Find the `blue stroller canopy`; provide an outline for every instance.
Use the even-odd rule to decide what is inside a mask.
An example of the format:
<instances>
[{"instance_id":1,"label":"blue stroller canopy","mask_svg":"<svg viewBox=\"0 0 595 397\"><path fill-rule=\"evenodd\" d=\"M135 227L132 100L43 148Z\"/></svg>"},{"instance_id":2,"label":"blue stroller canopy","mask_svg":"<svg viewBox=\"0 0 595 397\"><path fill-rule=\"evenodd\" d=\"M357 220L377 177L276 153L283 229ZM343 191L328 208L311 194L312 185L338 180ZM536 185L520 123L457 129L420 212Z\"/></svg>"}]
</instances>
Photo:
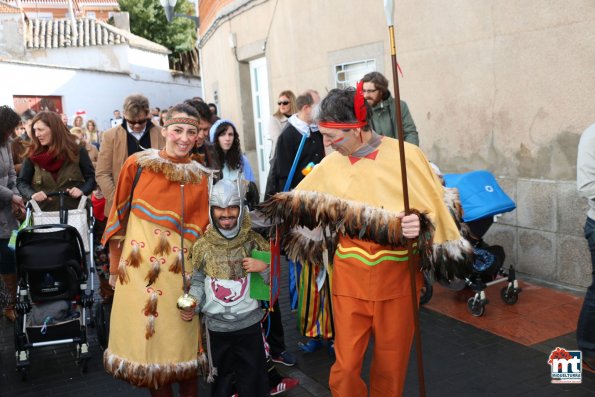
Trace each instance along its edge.
<instances>
[{"instance_id":1,"label":"blue stroller canopy","mask_svg":"<svg viewBox=\"0 0 595 397\"><path fill-rule=\"evenodd\" d=\"M509 212L515 209L516 205L498 184L494 176L489 171L479 170L463 174L444 174L443 177L447 187L453 187L458 189L462 206L464 211L463 221L468 222L494 215Z\"/></svg>"}]
</instances>

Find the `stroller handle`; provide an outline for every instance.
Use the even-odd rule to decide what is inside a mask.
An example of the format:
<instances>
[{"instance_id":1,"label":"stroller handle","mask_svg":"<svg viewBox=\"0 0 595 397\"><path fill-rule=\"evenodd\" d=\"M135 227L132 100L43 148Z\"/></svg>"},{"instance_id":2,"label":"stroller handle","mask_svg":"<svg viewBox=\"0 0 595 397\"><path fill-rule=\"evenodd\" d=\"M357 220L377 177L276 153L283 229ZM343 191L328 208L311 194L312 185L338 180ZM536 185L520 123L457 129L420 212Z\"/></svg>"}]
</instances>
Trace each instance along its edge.
<instances>
[{"instance_id":1,"label":"stroller handle","mask_svg":"<svg viewBox=\"0 0 595 397\"><path fill-rule=\"evenodd\" d=\"M50 192L46 193L46 196L49 197L53 197L62 195L66 195L69 193L66 191L58 191L54 192Z\"/></svg>"}]
</instances>

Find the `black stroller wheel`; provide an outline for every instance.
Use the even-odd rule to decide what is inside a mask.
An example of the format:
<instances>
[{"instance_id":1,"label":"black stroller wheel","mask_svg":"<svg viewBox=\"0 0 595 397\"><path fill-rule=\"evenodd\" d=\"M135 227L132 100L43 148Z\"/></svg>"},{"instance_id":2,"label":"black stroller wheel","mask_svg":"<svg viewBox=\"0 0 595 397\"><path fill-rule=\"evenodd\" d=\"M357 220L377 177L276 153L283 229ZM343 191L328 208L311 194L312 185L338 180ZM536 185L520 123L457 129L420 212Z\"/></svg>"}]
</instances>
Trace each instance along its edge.
<instances>
[{"instance_id":1,"label":"black stroller wheel","mask_svg":"<svg viewBox=\"0 0 595 397\"><path fill-rule=\"evenodd\" d=\"M484 314L485 310L485 305L479 300L474 297L471 297L467 302L467 306L468 310L472 315L476 317L480 317Z\"/></svg>"},{"instance_id":2,"label":"black stroller wheel","mask_svg":"<svg viewBox=\"0 0 595 397\"><path fill-rule=\"evenodd\" d=\"M433 295L433 286L430 281L427 275L424 272L423 283L420 293L420 305L424 305L430 301Z\"/></svg>"},{"instance_id":3,"label":"black stroller wheel","mask_svg":"<svg viewBox=\"0 0 595 397\"><path fill-rule=\"evenodd\" d=\"M506 304L510 305L514 305L518 300L518 293L514 291L514 288L510 286L506 286L501 289L501 297Z\"/></svg>"}]
</instances>

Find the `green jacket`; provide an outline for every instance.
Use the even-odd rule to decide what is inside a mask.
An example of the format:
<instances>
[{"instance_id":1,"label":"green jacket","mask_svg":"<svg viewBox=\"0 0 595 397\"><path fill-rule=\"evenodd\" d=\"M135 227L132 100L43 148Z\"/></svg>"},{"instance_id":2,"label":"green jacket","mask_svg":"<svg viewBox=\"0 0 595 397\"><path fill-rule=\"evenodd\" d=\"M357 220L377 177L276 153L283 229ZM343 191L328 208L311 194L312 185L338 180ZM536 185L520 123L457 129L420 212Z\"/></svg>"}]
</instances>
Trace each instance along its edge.
<instances>
[{"instance_id":1,"label":"green jacket","mask_svg":"<svg viewBox=\"0 0 595 397\"><path fill-rule=\"evenodd\" d=\"M390 93L388 98L380 102L373 107L373 114L372 116L373 128L375 132L381 135L397 138L397 128L394 122L396 120L395 111L394 99ZM409 143L419 146L419 141L418 132L407 105L404 101L400 100L400 104L403 123L404 140Z\"/></svg>"}]
</instances>

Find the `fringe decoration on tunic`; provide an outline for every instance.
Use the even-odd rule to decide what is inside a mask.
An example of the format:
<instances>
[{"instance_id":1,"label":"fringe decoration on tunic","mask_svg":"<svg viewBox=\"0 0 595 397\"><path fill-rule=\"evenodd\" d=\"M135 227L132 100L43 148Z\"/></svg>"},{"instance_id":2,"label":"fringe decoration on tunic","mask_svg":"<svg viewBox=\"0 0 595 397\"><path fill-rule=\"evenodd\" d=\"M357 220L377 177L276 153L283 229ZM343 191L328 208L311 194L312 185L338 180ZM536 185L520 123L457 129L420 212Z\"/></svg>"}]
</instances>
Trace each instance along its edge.
<instances>
[{"instance_id":1,"label":"fringe decoration on tunic","mask_svg":"<svg viewBox=\"0 0 595 397\"><path fill-rule=\"evenodd\" d=\"M116 378L126 381L137 387L141 387L157 389L166 385L176 382L192 379L197 376L197 361L195 360L177 363L163 363L149 364L133 362L127 360L110 352L109 348L104 351L103 361L106 371L111 374Z\"/></svg>"},{"instance_id":2,"label":"fringe decoration on tunic","mask_svg":"<svg viewBox=\"0 0 595 397\"><path fill-rule=\"evenodd\" d=\"M118 277L121 284L125 284L128 283L129 279L127 272L126 265L127 267L127 261L122 259L119 261L118 268Z\"/></svg>"},{"instance_id":3,"label":"fringe decoration on tunic","mask_svg":"<svg viewBox=\"0 0 595 397\"><path fill-rule=\"evenodd\" d=\"M209 374L209 360L206 353L204 349L203 338L203 324L201 316L199 314L198 319L198 347L197 362L199 367L199 371L203 376ZM204 329L208 332L206 329L206 325L204 325Z\"/></svg>"},{"instance_id":4,"label":"fringe decoration on tunic","mask_svg":"<svg viewBox=\"0 0 595 397\"><path fill-rule=\"evenodd\" d=\"M401 246L403 242L401 234L400 221L396 213L379 208L371 207L358 202L339 199L328 194L295 190L290 192L277 194L261 205L261 211L270 219L284 219L284 225L290 228L297 226L302 226L313 229L320 225L330 227L350 237L374 241L382 245Z\"/></svg>"},{"instance_id":5,"label":"fringe decoration on tunic","mask_svg":"<svg viewBox=\"0 0 595 397\"><path fill-rule=\"evenodd\" d=\"M158 292L151 292L146 304L143 310L144 315L147 316L147 321L145 338L148 340L150 337L154 335L155 331L155 322L157 314Z\"/></svg>"},{"instance_id":6,"label":"fringe decoration on tunic","mask_svg":"<svg viewBox=\"0 0 595 397\"><path fill-rule=\"evenodd\" d=\"M145 278L148 282L147 286L149 286L153 284L159 275L161 268L161 264L166 260L162 258L160 259L153 257L150 258L151 262L151 268L146 277Z\"/></svg>"},{"instance_id":7,"label":"fringe decoration on tunic","mask_svg":"<svg viewBox=\"0 0 595 397\"><path fill-rule=\"evenodd\" d=\"M143 312L145 316L154 315L157 313L158 293L156 292L151 292L146 304L143 310Z\"/></svg>"},{"instance_id":8,"label":"fringe decoration on tunic","mask_svg":"<svg viewBox=\"0 0 595 397\"><path fill-rule=\"evenodd\" d=\"M155 321L156 317L155 316L151 314L152 315L148 315L145 337L147 340L151 338L150 337L154 335L155 331Z\"/></svg>"},{"instance_id":9,"label":"fringe decoration on tunic","mask_svg":"<svg viewBox=\"0 0 595 397\"><path fill-rule=\"evenodd\" d=\"M159 151L155 149L150 149L137 153L137 163L142 167L157 173L162 173L168 181L179 183L200 183L203 177L211 175L216 171L207 168L195 161L187 163L175 163L159 155Z\"/></svg>"},{"instance_id":10,"label":"fringe decoration on tunic","mask_svg":"<svg viewBox=\"0 0 595 397\"><path fill-rule=\"evenodd\" d=\"M360 202L341 199L324 193L294 190L290 192L278 193L260 206L261 212L275 223L282 218L284 227L291 228L302 225L312 230L319 226L328 227L352 238L373 241L381 245L404 247L406 242L401 232L401 223L396 213L380 208L367 206ZM468 241L462 238L456 241L450 241L440 244L434 244L432 239L434 227L427 215L412 209L411 213L417 214L420 218L420 235L416 241L421 257L421 266L423 270L431 269L435 274L437 279L451 280L455 277L463 277L469 273L472 257L472 248ZM299 233L291 232L285 239L284 246L290 258L301 261L311 261L311 263L322 263L322 240L318 241Z\"/></svg>"},{"instance_id":11,"label":"fringe decoration on tunic","mask_svg":"<svg viewBox=\"0 0 595 397\"><path fill-rule=\"evenodd\" d=\"M155 231L156 234L159 233L159 238L158 243L153 252L154 255L164 256L169 255L171 251L171 247L168 240L168 236L171 235L171 232L157 229Z\"/></svg>"},{"instance_id":12,"label":"fringe decoration on tunic","mask_svg":"<svg viewBox=\"0 0 595 397\"><path fill-rule=\"evenodd\" d=\"M141 262L142 262L142 256L140 252L140 248L139 246L140 244L136 242L132 242L133 247L130 253L128 258L128 262L132 267L137 268L139 267Z\"/></svg>"},{"instance_id":13,"label":"fringe decoration on tunic","mask_svg":"<svg viewBox=\"0 0 595 397\"><path fill-rule=\"evenodd\" d=\"M182 252L180 251L175 257L173 263L169 266L169 271L174 273L179 274L182 272Z\"/></svg>"}]
</instances>

